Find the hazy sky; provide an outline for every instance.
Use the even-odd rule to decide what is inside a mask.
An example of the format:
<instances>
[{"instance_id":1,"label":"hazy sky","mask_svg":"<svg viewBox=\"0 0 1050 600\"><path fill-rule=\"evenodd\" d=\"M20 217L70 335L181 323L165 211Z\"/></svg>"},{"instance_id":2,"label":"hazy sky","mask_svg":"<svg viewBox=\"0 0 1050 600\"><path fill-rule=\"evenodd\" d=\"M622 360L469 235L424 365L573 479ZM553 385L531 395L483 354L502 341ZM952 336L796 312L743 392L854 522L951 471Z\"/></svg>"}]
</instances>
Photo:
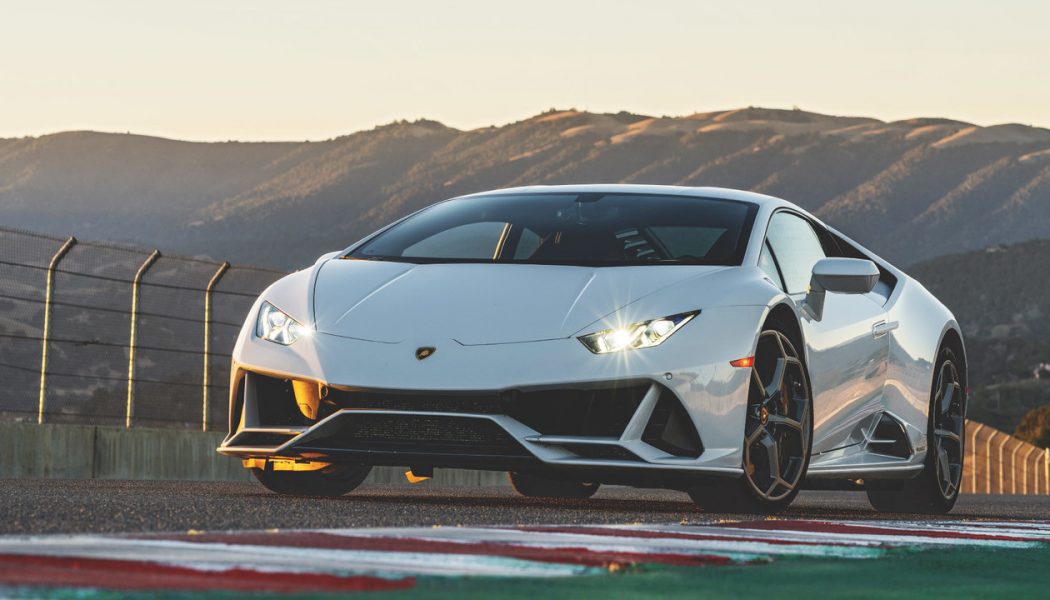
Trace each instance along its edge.
<instances>
[{"instance_id":1,"label":"hazy sky","mask_svg":"<svg viewBox=\"0 0 1050 600\"><path fill-rule=\"evenodd\" d=\"M0 0L0 138L76 129L127 131L198 140L323 139L403 118L430 117L462 129L516 121L551 107L677 115L751 105L780 107L893 119L921 116L943 116L985 124L1016 122L1050 127L1050 2L1040 0L827 2L771 1L672 2L476 1L394 1L258 0L94 1Z\"/></svg>"}]
</instances>

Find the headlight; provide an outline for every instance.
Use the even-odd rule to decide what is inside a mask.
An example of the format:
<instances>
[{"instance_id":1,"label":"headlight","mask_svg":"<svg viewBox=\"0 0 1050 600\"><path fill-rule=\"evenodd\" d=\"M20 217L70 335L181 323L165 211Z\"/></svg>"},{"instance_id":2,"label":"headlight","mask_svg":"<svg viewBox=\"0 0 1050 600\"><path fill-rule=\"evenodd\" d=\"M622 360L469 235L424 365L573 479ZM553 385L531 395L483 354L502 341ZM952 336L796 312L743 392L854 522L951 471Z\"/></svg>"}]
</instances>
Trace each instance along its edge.
<instances>
[{"instance_id":1,"label":"headlight","mask_svg":"<svg viewBox=\"0 0 1050 600\"><path fill-rule=\"evenodd\" d=\"M310 332L307 328L278 309L268 302L263 302L258 317L256 331L257 336L263 339L283 345L291 344L301 337L307 336Z\"/></svg>"},{"instance_id":2,"label":"headlight","mask_svg":"<svg viewBox=\"0 0 1050 600\"><path fill-rule=\"evenodd\" d=\"M577 338L593 353L600 354L657 346L697 315L700 311L693 311L624 326L620 328L600 331Z\"/></svg>"}]
</instances>

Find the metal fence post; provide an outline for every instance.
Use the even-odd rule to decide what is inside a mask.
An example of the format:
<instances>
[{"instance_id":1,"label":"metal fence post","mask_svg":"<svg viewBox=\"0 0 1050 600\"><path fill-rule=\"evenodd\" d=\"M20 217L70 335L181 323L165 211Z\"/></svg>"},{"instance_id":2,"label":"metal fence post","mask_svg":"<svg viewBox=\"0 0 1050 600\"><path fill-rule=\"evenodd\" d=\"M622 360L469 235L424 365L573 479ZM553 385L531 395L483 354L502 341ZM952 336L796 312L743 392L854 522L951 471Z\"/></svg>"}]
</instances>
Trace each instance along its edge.
<instances>
[{"instance_id":1,"label":"metal fence post","mask_svg":"<svg viewBox=\"0 0 1050 600\"><path fill-rule=\"evenodd\" d=\"M1004 494L1004 478L1005 474L1004 461L1004 449L1006 444L1010 441L1011 437L1004 433L1004 438L999 447L999 455L998 459L999 473L999 493L1000 495Z\"/></svg>"},{"instance_id":2,"label":"metal fence post","mask_svg":"<svg viewBox=\"0 0 1050 600\"><path fill-rule=\"evenodd\" d=\"M207 431L209 399L209 364L210 342L210 320L212 291L230 266L230 262L223 262L210 280L205 291L204 306L204 325L203 358L202 397L202 431Z\"/></svg>"},{"instance_id":3,"label":"metal fence post","mask_svg":"<svg viewBox=\"0 0 1050 600\"><path fill-rule=\"evenodd\" d=\"M51 317L52 297L54 286L54 277L55 271L60 261L77 242L75 237L69 236L53 256L47 268L43 326L38 405L38 425L43 423L45 409L46 379L48 356L48 347L51 324Z\"/></svg>"},{"instance_id":4,"label":"metal fence post","mask_svg":"<svg viewBox=\"0 0 1050 600\"><path fill-rule=\"evenodd\" d=\"M1033 483L1033 494L1038 495L1040 494L1039 479L1039 464L1041 452L1036 454L1036 458L1034 466Z\"/></svg>"},{"instance_id":5,"label":"metal fence post","mask_svg":"<svg viewBox=\"0 0 1050 600\"><path fill-rule=\"evenodd\" d=\"M1030 447L1023 457L1022 462L1022 494L1027 496L1028 492L1027 479L1028 465L1029 459L1036 448L1034 447Z\"/></svg>"},{"instance_id":6,"label":"metal fence post","mask_svg":"<svg viewBox=\"0 0 1050 600\"><path fill-rule=\"evenodd\" d=\"M986 486L986 493L991 495L991 464L992 442L997 432L993 429L986 441L985 479Z\"/></svg>"},{"instance_id":7,"label":"metal fence post","mask_svg":"<svg viewBox=\"0 0 1050 600\"><path fill-rule=\"evenodd\" d=\"M1011 494L1017 494L1017 478L1016 459L1016 455L1022 444L1016 443L1011 453L1011 458L1010 463L1011 467Z\"/></svg>"},{"instance_id":8,"label":"metal fence post","mask_svg":"<svg viewBox=\"0 0 1050 600\"><path fill-rule=\"evenodd\" d=\"M137 271L132 284L132 301L130 319L129 356L128 369L127 392L126 419L125 424L126 428L130 428L132 421L134 401L134 379L136 336L136 324L138 308L138 294L141 281L146 272L160 256L160 250L154 250L147 258Z\"/></svg>"},{"instance_id":9,"label":"metal fence post","mask_svg":"<svg viewBox=\"0 0 1050 600\"><path fill-rule=\"evenodd\" d=\"M971 493L976 494L977 493L977 434L984 426L983 424L970 421L966 424L972 427L972 432L973 438L970 444L971 452L971 480L972 482Z\"/></svg>"}]
</instances>

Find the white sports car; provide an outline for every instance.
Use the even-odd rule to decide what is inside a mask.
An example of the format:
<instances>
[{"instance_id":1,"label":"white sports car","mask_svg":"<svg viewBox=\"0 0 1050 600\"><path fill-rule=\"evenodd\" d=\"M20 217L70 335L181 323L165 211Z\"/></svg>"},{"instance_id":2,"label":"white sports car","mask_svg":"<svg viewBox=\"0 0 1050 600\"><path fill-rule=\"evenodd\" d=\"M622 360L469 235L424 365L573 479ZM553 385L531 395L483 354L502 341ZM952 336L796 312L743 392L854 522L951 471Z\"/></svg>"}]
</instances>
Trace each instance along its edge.
<instances>
[{"instance_id":1,"label":"white sports car","mask_svg":"<svg viewBox=\"0 0 1050 600\"><path fill-rule=\"evenodd\" d=\"M241 458L263 485L281 494L342 495L362 483L373 465L400 465L425 478L437 467L508 471L516 491L528 496L588 498L603 483L682 489L706 510L771 511L788 506L803 485L863 488L878 510L946 513L956 502L963 467L966 366L961 330L950 312L918 282L789 202L758 194L715 188L615 185L523 187L459 197L423 209L271 285L252 308L233 353L229 434L218 451Z\"/></svg>"}]
</instances>

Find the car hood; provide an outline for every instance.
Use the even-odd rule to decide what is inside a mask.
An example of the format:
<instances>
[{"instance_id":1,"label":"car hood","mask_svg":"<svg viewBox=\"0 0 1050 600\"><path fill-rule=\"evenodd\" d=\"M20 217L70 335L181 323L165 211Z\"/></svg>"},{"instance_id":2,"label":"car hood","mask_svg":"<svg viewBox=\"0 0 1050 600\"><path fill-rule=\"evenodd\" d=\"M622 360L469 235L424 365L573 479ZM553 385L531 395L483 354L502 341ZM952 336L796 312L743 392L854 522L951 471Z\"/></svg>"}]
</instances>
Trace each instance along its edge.
<instances>
[{"instance_id":1,"label":"car hood","mask_svg":"<svg viewBox=\"0 0 1050 600\"><path fill-rule=\"evenodd\" d=\"M320 267L314 287L314 319L317 332L378 342L397 343L407 340L452 339L464 345L511 343L564 338L631 303L678 282L704 276L726 268L715 266L664 265L596 268L573 266L505 264L418 264L356 260L330 260Z\"/></svg>"}]
</instances>

